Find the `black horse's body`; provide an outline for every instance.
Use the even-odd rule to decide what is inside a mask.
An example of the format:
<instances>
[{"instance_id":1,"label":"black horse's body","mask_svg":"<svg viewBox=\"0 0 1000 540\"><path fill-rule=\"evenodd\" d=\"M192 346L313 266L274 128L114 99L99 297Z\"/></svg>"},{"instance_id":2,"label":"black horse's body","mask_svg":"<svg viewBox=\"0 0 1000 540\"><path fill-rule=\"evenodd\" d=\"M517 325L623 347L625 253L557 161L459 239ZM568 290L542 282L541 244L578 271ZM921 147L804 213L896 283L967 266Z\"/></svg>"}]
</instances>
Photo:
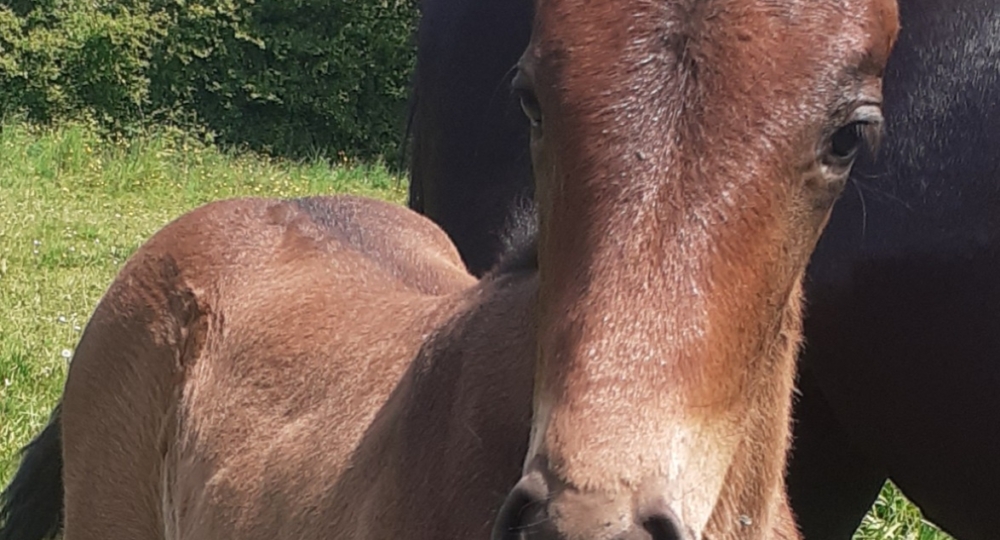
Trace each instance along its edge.
<instances>
[{"instance_id":1,"label":"black horse's body","mask_svg":"<svg viewBox=\"0 0 1000 540\"><path fill-rule=\"evenodd\" d=\"M896 482L927 516L961 540L995 539L1000 532L1000 2L993 0L900 0L902 33L889 64L885 84L887 135L875 159L860 159L813 258L807 278L808 315L789 482L792 504L807 539L849 539L887 477ZM526 125L509 90L510 72L526 44L531 24L531 0L423 0L415 94L410 204L441 224L456 242L471 271L484 273L495 261L508 210L518 196L532 194Z\"/></svg>"},{"instance_id":2,"label":"black horse's body","mask_svg":"<svg viewBox=\"0 0 1000 540\"><path fill-rule=\"evenodd\" d=\"M447 231L459 248L466 263L474 273L480 274L494 263L500 251L499 229L505 226L509 204L517 198L530 196L533 186L528 148L529 135L523 113L511 96L510 81L515 63L525 48L530 36L533 0L422 0L414 99L410 207L431 217Z\"/></svg>"}]
</instances>

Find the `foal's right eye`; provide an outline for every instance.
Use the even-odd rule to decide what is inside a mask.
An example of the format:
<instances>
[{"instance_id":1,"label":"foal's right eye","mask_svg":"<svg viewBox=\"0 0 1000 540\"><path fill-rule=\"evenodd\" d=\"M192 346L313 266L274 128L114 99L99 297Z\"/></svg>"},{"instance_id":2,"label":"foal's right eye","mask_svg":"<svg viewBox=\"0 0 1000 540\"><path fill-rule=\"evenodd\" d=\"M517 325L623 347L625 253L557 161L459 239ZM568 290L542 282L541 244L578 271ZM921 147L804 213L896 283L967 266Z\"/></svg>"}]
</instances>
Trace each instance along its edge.
<instances>
[{"instance_id":1,"label":"foal's right eye","mask_svg":"<svg viewBox=\"0 0 1000 540\"><path fill-rule=\"evenodd\" d=\"M519 71L512 82L512 89L520 104L522 111L531 123L532 128L540 128L543 119L540 105L536 96L529 83L523 73Z\"/></svg>"},{"instance_id":2,"label":"foal's right eye","mask_svg":"<svg viewBox=\"0 0 1000 540\"><path fill-rule=\"evenodd\" d=\"M539 103L533 92L529 91L516 91L520 102L521 109L529 120L533 128L537 128L541 126L542 122L542 115Z\"/></svg>"}]
</instances>

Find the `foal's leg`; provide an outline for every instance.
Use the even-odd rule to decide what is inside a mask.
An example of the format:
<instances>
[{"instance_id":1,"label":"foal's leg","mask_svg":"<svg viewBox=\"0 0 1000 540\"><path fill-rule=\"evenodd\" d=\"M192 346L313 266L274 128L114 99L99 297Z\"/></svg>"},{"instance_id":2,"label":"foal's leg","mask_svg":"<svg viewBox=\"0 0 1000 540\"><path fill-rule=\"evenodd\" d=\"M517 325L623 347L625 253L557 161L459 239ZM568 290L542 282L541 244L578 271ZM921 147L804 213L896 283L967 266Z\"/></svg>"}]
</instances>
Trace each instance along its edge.
<instances>
[{"instance_id":1,"label":"foal's leg","mask_svg":"<svg viewBox=\"0 0 1000 540\"><path fill-rule=\"evenodd\" d=\"M179 291L164 287L158 271L149 272L148 265L145 270L122 274L99 305L80 343L67 380L63 406L63 421L65 500L65 540L154 540L164 538L161 472L166 433L171 432L170 410L180 373L180 364L186 335L179 321L190 320L182 313L192 302Z\"/></svg>"},{"instance_id":2,"label":"foal's leg","mask_svg":"<svg viewBox=\"0 0 1000 540\"><path fill-rule=\"evenodd\" d=\"M806 540L849 540L877 497L887 477L886 471L855 449L826 403L806 365L800 371L799 387L802 395L793 408L794 438L790 455L787 482L790 500L799 528Z\"/></svg>"}]
</instances>

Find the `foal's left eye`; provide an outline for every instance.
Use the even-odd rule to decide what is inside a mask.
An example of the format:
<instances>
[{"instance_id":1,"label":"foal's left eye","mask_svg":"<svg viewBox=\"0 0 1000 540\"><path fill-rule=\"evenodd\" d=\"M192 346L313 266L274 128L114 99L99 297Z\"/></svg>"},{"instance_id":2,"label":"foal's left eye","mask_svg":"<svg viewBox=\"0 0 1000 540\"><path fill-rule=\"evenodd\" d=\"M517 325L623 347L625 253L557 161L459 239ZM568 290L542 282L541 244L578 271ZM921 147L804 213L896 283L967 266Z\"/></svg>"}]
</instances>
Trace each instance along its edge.
<instances>
[{"instance_id":1,"label":"foal's left eye","mask_svg":"<svg viewBox=\"0 0 1000 540\"><path fill-rule=\"evenodd\" d=\"M858 109L853 116L853 119L836 130L829 138L823 153L823 160L827 166L836 169L838 173L843 172L850 168L857 156L863 144L873 149L881 132L882 122L881 112L878 107L868 106Z\"/></svg>"},{"instance_id":2,"label":"foal's left eye","mask_svg":"<svg viewBox=\"0 0 1000 540\"><path fill-rule=\"evenodd\" d=\"M850 160L855 158L863 140L863 132L864 124L857 121L849 124L837 130L831 138L830 145L830 153L833 158L840 160Z\"/></svg>"}]
</instances>

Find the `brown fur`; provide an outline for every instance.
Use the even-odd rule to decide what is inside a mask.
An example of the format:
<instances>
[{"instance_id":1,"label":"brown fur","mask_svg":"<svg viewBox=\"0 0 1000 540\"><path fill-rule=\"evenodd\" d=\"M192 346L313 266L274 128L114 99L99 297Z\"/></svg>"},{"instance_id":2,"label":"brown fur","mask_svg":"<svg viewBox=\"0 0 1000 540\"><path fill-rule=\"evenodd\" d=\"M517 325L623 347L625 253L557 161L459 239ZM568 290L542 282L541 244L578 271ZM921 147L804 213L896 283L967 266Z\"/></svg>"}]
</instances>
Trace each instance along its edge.
<instances>
[{"instance_id":1,"label":"brown fur","mask_svg":"<svg viewBox=\"0 0 1000 540\"><path fill-rule=\"evenodd\" d=\"M311 213L295 203L258 200L223 201L196 210L163 229L132 257L97 309L73 361L63 404L67 495L66 538L244 538L387 537L405 523L408 537L483 535L489 530L490 514L517 475L525 442L488 440L520 432L525 441L530 407L531 276L503 278L476 286L442 233L422 217L394 205L345 197L312 200ZM365 240L345 233L349 228L390 243L418 241L421 249L359 250ZM476 502L479 510L474 521L441 512ZM453 471L456 455L472 461L479 478ZM317 216L338 215L340 223L328 228ZM509 324L477 324L484 317ZM505 341L482 335L485 328Z\"/></svg>"},{"instance_id":2,"label":"brown fur","mask_svg":"<svg viewBox=\"0 0 1000 540\"><path fill-rule=\"evenodd\" d=\"M547 512L559 536L572 540L621 537L642 524L644 508L668 508L680 534L718 538L757 538L794 535L780 530L788 512L784 498L783 465L789 437L788 414L796 349L800 336L800 279L847 171L823 169L817 151L859 103L880 102L880 76L896 33L895 3L881 1L836 3L714 1L606 3L550 0L537 4L534 32L515 84L526 94L527 108L543 114L532 141L541 224L539 245L540 293L539 346L533 436L526 472L540 471L547 484Z\"/></svg>"},{"instance_id":3,"label":"brown fur","mask_svg":"<svg viewBox=\"0 0 1000 540\"><path fill-rule=\"evenodd\" d=\"M840 2L737 0L607 3L578 0L538 0L536 29L518 75L528 106L536 94L544 120L532 133L539 199L538 271L499 272L477 283L463 268L454 247L434 224L401 207L346 196L299 201L232 200L201 207L162 229L132 257L102 300L83 336L70 370L62 406L67 540L144 539L487 538L510 487L524 474L496 523L494 536L573 540L797 538L782 479L795 357L800 335L800 283L806 262L847 172L820 167L820 150L860 101L880 99L880 73L895 33L895 4L886 0Z\"/></svg>"}]
</instances>

